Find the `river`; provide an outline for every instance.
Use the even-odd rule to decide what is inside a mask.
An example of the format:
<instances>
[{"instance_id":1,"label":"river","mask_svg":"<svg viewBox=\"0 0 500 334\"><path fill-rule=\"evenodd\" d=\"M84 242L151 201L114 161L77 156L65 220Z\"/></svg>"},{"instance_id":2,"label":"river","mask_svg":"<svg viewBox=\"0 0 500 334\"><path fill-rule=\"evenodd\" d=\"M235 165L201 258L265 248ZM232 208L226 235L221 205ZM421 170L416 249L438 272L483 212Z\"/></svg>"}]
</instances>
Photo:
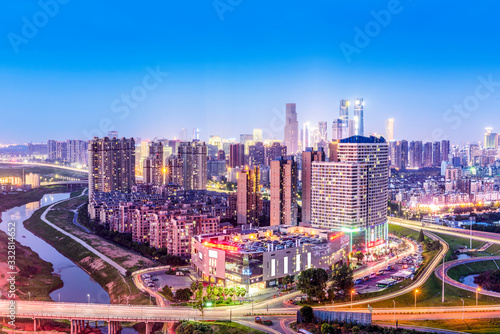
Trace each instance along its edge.
<instances>
[{"instance_id":1,"label":"river","mask_svg":"<svg viewBox=\"0 0 500 334\"><path fill-rule=\"evenodd\" d=\"M0 230L6 232L8 224L7 223L12 221L16 221L16 240L21 244L29 247L44 260L53 264L54 270L61 278L64 284L63 287L51 293L50 297L55 301L85 303L89 302L93 303L110 304L109 294L82 269L69 259L65 257L50 245L26 229L25 228L23 222L30 217L38 208L49 205L58 201L69 198L70 193L63 193L59 194L49 194L44 196L40 201L34 202L18 207L13 208L2 213L2 223L0 223Z\"/></svg>"}]
</instances>

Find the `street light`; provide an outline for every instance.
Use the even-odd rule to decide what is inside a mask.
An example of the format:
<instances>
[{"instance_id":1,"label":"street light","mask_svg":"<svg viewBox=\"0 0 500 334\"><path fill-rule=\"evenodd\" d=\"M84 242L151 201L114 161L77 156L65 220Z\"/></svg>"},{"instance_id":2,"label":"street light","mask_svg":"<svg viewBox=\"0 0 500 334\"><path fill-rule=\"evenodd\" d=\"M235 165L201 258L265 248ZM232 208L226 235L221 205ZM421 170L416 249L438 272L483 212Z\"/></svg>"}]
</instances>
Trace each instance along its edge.
<instances>
[{"instance_id":1,"label":"street light","mask_svg":"<svg viewBox=\"0 0 500 334\"><path fill-rule=\"evenodd\" d=\"M353 306L353 296L355 292L354 288L351 292L351 310Z\"/></svg>"},{"instance_id":2,"label":"street light","mask_svg":"<svg viewBox=\"0 0 500 334\"><path fill-rule=\"evenodd\" d=\"M481 292L481 288L479 287L477 287L476 292L476 306L478 306L478 294L480 290Z\"/></svg>"},{"instance_id":3,"label":"street light","mask_svg":"<svg viewBox=\"0 0 500 334\"><path fill-rule=\"evenodd\" d=\"M464 319L464 313L465 307L465 303L463 299L461 299L461 300L463 304L462 318L462 322Z\"/></svg>"},{"instance_id":4,"label":"street light","mask_svg":"<svg viewBox=\"0 0 500 334\"><path fill-rule=\"evenodd\" d=\"M443 267L442 271L443 275L442 280L442 303L444 303L444 297L445 291L444 293L445 286L445 282L444 284L445 278L444 280L445 264L445 259L446 253L444 253L443 256Z\"/></svg>"},{"instance_id":5,"label":"street light","mask_svg":"<svg viewBox=\"0 0 500 334\"><path fill-rule=\"evenodd\" d=\"M30 301L31 292L28 292L29 298L29 303Z\"/></svg>"},{"instance_id":6,"label":"street light","mask_svg":"<svg viewBox=\"0 0 500 334\"><path fill-rule=\"evenodd\" d=\"M416 289L415 292L415 307L416 309L417 297L418 289Z\"/></svg>"},{"instance_id":7,"label":"street light","mask_svg":"<svg viewBox=\"0 0 500 334\"><path fill-rule=\"evenodd\" d=\"M90 304L90 294L87 294L88 300L88 304Z\"/></svg>"},{"instance_id":8,"label":"street light","mask_svg":"<svg viewBox=\"0 0 500 334\"><path fill-rule=\"evenodd\" d=\"M396 304L395 300L393 300L394 306L394 322L396 322Z\"/></svg>"}]
</instances>

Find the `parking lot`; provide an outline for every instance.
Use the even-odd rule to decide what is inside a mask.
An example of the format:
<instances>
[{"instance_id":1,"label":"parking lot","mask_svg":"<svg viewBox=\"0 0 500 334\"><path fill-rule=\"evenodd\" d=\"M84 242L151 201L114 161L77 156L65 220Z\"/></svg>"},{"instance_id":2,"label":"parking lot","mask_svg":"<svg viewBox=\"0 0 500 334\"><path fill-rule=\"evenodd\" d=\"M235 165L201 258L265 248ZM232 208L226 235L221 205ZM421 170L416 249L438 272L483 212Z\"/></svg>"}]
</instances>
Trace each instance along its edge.
<instances>
[{"instance_id":1,"label":"parking lot","mask_svg":"<svg viewBox=\"0 0 500 334\"><path fill-rule=\"evenodd\" d=\"M380 291L405 279L412 279L414 273L422 262L422 258L421 256L422 250L421 246L414 242L415 241L405 239L404 241L413 247L414 253L406 257L398 258L395 263L370 272L366 272L364 276L355 280L355 291L359 294L370 293Z\"/></svg>"},{"instance_id":2,"label":"parking lot","mask_svg":"<svg viewBox=\"0 0 500 334\"><path fill-rule=\"evenodd\" d=\"M166 285L172 288L173 291L180 289L192 286L191 285L192 281L189 276L185 275L170 275L166 274L166 270L160 270L141 275L141 279L144 285L150 289L155 291L160 290Z\"/></svg>"}]
</instances>

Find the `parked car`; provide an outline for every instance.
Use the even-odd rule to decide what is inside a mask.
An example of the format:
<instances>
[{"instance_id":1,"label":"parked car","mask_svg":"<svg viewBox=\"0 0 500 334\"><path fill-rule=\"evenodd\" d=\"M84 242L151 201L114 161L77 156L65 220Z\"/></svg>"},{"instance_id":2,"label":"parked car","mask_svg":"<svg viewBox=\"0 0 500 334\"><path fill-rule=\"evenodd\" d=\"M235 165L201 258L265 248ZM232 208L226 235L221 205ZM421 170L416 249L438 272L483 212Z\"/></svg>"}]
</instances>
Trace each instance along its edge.
<instances>
[{"instance_id":1,"label":"parked car","mask_svg":"<svg viewBox=\"0 0 500 334\"><path fill-rule=\"evenodd\" d=\"M370 276L370 278L375 278L376 277L376 273L371 273Z\"/></svg>"},{"instance_id":2,"label":"parked car","mask_svg":"<svg viewBox=\"0 0 500 334\"><path fill-rule=\"evenodd\" d=\"M377 275L383 275L384 274L384 270L380 269L382 270L378 270L376 274Z\"/></svg>"},{"instance_id":3,"label":"parked car","mask_svg":"<svg viewBox=\"0 0 500 334\"><path fill-rule=\"evenodd\" d=\"M354 282L355 285L363 283L363 280L358 278L358 280L357 278Z\"/></svg>"}]
</instances>

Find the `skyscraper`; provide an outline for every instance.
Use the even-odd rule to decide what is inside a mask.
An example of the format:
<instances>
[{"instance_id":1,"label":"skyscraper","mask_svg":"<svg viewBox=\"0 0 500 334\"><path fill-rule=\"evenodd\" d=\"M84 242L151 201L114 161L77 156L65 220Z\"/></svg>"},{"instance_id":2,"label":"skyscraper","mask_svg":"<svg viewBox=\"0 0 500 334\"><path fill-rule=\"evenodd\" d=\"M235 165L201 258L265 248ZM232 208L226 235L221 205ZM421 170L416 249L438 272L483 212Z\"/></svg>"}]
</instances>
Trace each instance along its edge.
<instances>
[{"instance_id":1,"label":"skyscraper","mask_svg":"<svg viewBox=\"0 0 500 334\"><path fill-rule=\"evenodd\" d=\"M364 103L363 98L357 98L356 100L355 98L354 113L354 135L359 136L364 136L364 114L363 116Z\"/></svg>"},{"instance_id":2,"label":"skyscraper","mask_svg":"<svg viewBox=\"0 0 500 334\"><path fill-rule=\"evenodd\" d=\"M405 171L408 166L408 153L409 155L408 148L408 142L407 140L403 140L400 142L401 148L401 169Z\"/></svg>"},{"instance_id":3,"label":"skyscraper","mask_svg":"<svg viewBox=\"0 0 500 334\"><path fill-rule=\"evenodd\" d=\"M386 119L385 132L385 139L388 141L393 141L394 139L394 120L395 119L391 118L387 120Z\"/></svg>"},{"instance_id":4,"label":"skyscraper","mask_svg":"<svg viewBox=\"0 0 500 334\"><path fill-rule=\"evenodd\" d=\"M192 141L194 142L181 142L179 148L179 156L182 160L182 174L184 190L206 190L207 176L207 147L204 142Z\"/></svg>"},{"instance_id":5,"label":"skyscraper","mask_svg":"<svg viewBox=\"0 0 500 334\"><path fill-rule=\"evenodd\" d=\"M450 141L448 140L442 140L441 145L441 161L450 161L449 155L450 153Z\"/></svg>"},{"instance_id":6,"label":"skyscraper","mask_svg":"<svg viewBox=\"0 0 500 334\"><path fill-rule=\"evenodd\" d=\"M349 101L345 99L341 99L339 103L340 103L339 110L339 117L346 125L349 118L349 110L348 112Z\"/></svg>"},{"instance_id":7,"label":"skyscraper","mask_svg":"<svg viewBox=\"0 0 500 334\"><path fill-rule=\"evenodd\" d=\"M120 139L115 138L111 139L107 137L101 138L94 137L94 139L90 141L88 146L89 152L89 198L92 197L93 192L97 191L106 192L114 191L129 192L132 186L135 182L135 143L133 138L129 139L122 138Z\"/></svg>"},{"instance_id":8,"label":"skyscraper","mask_svg":"<svg viewBox=\"0 0 500 334\"><path fill-rule=\"evenodd\" d=\"M484 148L488 149L493 148L497 147L496 146L495 140L497 136L497 133L493 133L493 129L491 128L485 128L485 135L484 144Z\"/></svg>"},{"instance_id":9,"label":"skyscraper","mask_svg":"<svg viewBox=\"0 0 500 334\"><path fill-rule=\"evenodd\" d=\"M232 168L239 167L244 165L244 145L239 143L235 143L237 144L232 144L230 145L229 158L229 167Z\"/></svg>"},{"instance_id":10,"label":"skyscraper","mask_svg":"<svg viewBox=\"0 0 500 334\"><path fill-rule=\"evenodd\" d=\"M350 232L364 231L367 249L383 244L387 240L388 232L386 215L387 211L388 187L388 145L384 138L354 136L340 141L337 146L337 161L317 162L312 162L311 209L311 223L313 227L317 227Z\"/></svg>"},{"instance_id":11,"label":"skyscraper","mask_svg":"<svg viewBox=\"0 0 500 334\"><path fill-rule=\"evenodd\" d=\"M433 163L433 146L432 142L427 142L424 144L423 153L423 166L426 167L432 167Z\"/></svg>"},{"instance_id":12,"label":"skyscraper","mask_svg":"<svg viewBox=\"0 0 500 334\"><path fill-rule=\"evenodd\" d=\"M318 124L320 139L320 141L323 141L328 142L327 121L320 121Z\"/></svg>"},{"instance_id":13,"label":"skyscraper","mask_svg":"<svg viewBox=\"0 0 500 334\"><path fill-rule=\"evenodd\" d=\"M311 142L311 131L310 124L309 122L305 122L304 124L303 122L302 141L302 146L301 150L303 151L306 150L307 147L312 147Z\"/></svg>"},{"instance_id":14,"label":"skyscraper","mask_svg":"<svg viewBox=\"0 0 500 334\"><path fill-rule=\"evenodd\" d=\"M302 222L311 222L311 190L312 168L312 162L325 161L325 152L322 150L315 151L308 149L302 153L302 168L301 172L302 188Z\"/></svg>"},{"instance_id":15,"label":"skyscraper","mask_svg":"<svg viewBox=\"0 0 500 334\"><path fill-rule=\"evenodd\" d=\"M263 140L263 133L262 129L253 129L253 141L256 142L262 142Z\"/></svg>"},{"instance_id":16,"label":"skyscraper","mask_svg":"<svg viewBox=\"0 0 500 334\"><path fill-rule=\"evenodd\" d=\"M432 163L434 167L437 167L441 166L441 155L440 146L440 142L434 142L433 145L432 155L432 159L433 163Z\"/></svg>"},{"instance_id":17,"label":"skyscraper","mask_svg":"<svg viewBox=\"0 0 500 334\"><path fill-rule=\"evenodd\" d=\"M422 157L423 149L422 142L420 141L412 141L410 144L409 154L410 156L410 168L421 168L422 166Z\"/></svg>"},{"instance_id":18,"label":"skyscraper","mask_svg":"<svg viewBox=\"0 0 500 334\"><path fill-rule=\"evenodd\" d=\"M143 182L146 184L150 184L156 186L160 186L164 184L164 179L163 160L163 143L159 142L149 142L149 156L144 160L143 167Z\"/></svg>"},{"instance_id":19,"label":"skyscraper","mask_svg":"<svg viewBox=\"0 0 500 334\"><path fill-rule=\"evenodd\" d=\"M260 174L259 167L256 166L252 168L243 170L238 172L237 201L237 221L238 225L246 225L251 224L254 226L258 226L259 218L261 214L260 203L260 185L259 187Z\"/></svg>"},{"instance_id":20,"label":"skyscraper","mask_svg":"<svg viewBox=\"0 0 500 334\"><path fill-rule=\"evenodd\" d=\"M249 165L252 166L257 166L264 165L265 163L265 148L262 142L256 142L255 145L251 145L249 148Z\"/></svg>"},{"instance_id":21,"label":"skyscraper","mask_svg":"<svg viewBox=\"0 0 500 334\"><path fill-rule=\"evenodd\" d=\"M338 119L333 120L332 125L332 140L340 140L344 138L344 129L345 129L343 121L340 118Z\"/></svg>"},{"instance_id":22,"label":"skyscraper","mask_svg":"<svg viewBox=\"0 0 500 334\"><path fill-rule=\"evenodd\" d=\"M273 142L270 146L266 146L265 149L265 165L270 167L270 163L272 160L279 159L287 154L287 147L282 145L278 142Z\"/></svg>"},{"instance_id":23,"label":"skyscraper","mask_svg":"<svg viewBox=\"0 0 500 334\"><path fill-rule=\"evenodd\" d=\"M284 141L288 151L289 156L298 152L298 125L296 109L296 103L290 103L286 105L286 122L284 132Z\"/></svg>"},{"instance_id":24,"label":"skyscraper","mask_svg":"<svg viewBox=\"0 0 500 334\"><path fill-rule=\"evenodd\" d=\"M293 156L287 158L281 157L281 159L271 161L270 179L271 183L270 191L271 195L270 206L270 225L297 225L297 213L298 209L297 204L297 165Z\"/></svg>"}]
</instances>

